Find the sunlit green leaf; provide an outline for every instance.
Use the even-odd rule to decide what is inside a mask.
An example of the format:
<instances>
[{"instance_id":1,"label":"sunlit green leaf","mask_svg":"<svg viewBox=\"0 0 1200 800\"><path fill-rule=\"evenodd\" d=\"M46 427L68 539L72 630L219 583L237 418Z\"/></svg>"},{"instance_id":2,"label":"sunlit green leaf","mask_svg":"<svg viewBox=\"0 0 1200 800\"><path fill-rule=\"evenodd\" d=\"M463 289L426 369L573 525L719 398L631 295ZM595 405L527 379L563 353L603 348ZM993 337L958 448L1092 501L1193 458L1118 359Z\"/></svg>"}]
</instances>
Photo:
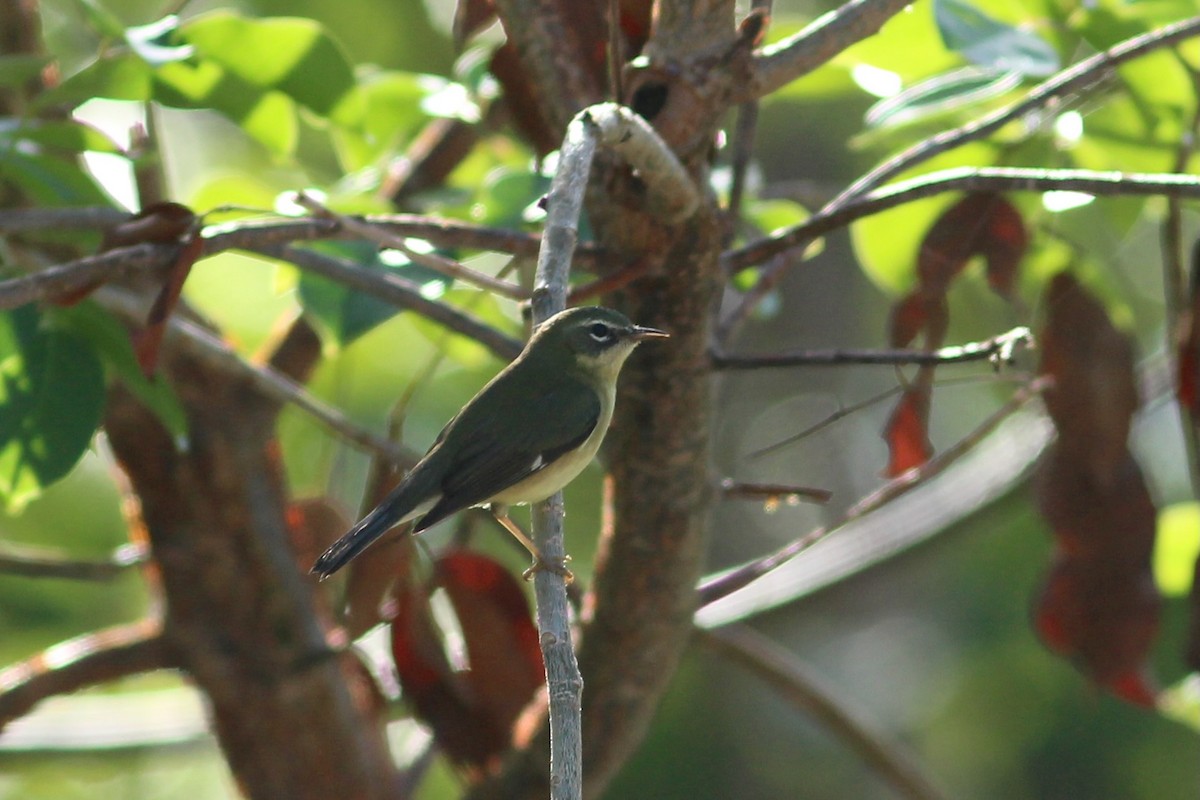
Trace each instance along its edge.
<instances>
[{"instance_id":1,"label":"sunlit green leaf","mask_svg":"<svg viewBox=\"0 0 1200 800\"><path fill-rule=\"evenodd\" d=\"M64 476L83 456L100 421L105 397L102 365L88 341L66 332L42 329L38 313L31 305L0 315L0 495L11 512L19 511L45 487Z\"/></svg>"},{"instance_id":2,"label":"sunlit green leaf","mask_svg":"<svg viewBox=\"0 0 1200 800\"><path fill-rule=\"evenodd\" d=\"M1153 561L1153 566L1156 583L1164 595L1174 597L1185 597L1191 589L1193 573L1197 557L1200 553L1200 502L1186 502L1168 506L1159 511Z\"/></svg>"},{"instance_id":3,"label":"sunlit green leaf","mask_svg":"<svg viewBox=\"0 0 1200 800\"><path fill-rule=\"evenodd\" d=\"M396 306L362 292L349 289L339 283L317 275L303 272L299 284L299 296L306 313L310 314L324 333L340 346L348 344L399 312ZM307 247L370 269L386 270L412 283L417 290L440 296L450 281L442 275L410 263L394 250L382 257L376 246L368 242L318 242Z\"/></svg>"},{"instance_id":4,"label":"sunlit green leaf","mask_svg":"<svg viewBox=\"0 0 1200 800\"><path fill-rule=\"evenodd\" d=\"M488 175L479 199L479 213L475 220L486 225L505 228L518 228L528 222L527 212L549 190L550 179L529 170L516 170L501 167Z\"/></svg>"},{"instance_id":5,"label":"sunlit green leaf","mask_svg":"<svg viewBox=\"0 0 1200 800\"><path fill-rule=\"evenodd\" d=\"M1192 672L1161 692L1157 706L1157 710L1166 717L1184 725L1196 732L1200 732L1200 674Z\"/></svg>"},{"instance_id":6,"label":"sunlit green leaf","mask_svg":"<svg viewBox=\"0 0 1200 800\"><path fill-rule=\"evenodd\" d=\"M339 46L320 24L311 19L286 17L259 19L246 18L227 11L218 11L189 20L181 29L185 40L195 47L199 58L210 61L249 84L280 92L322 117L328 117L343 125L358 124L364 109L361 99L352 93L355 83L352 66Z\"/></svg>"},{"instance_id":7,"label":"sunlit green leaf","mask_svg":"<svg viewBox=\"0 0 1200 800\"><path fill-rule=\"evenodd\" d=\"M973 63L1001 71L1011 71L1030 76L1047 76L1057 71L1061 65L1057 52L1043 39L1036 34L1004 23L990 16L963 0L934 0L934 12L939 31L947 48L960 53Z\"/></svg>"},{"instance_id":8,"label":"sunlit green leaf","mask_svg":"<svg viewBox=\"0 0 1200 800\"><path fill-rule=\"evenodd\" d=\"M475 340L449 330L444 326L421 316L412 315L413 325L451 360L469 368L479 367L494 359L494 355L484 346ZM471 288L455 288L445 292L440 299L459 308L486 323L500 330L515 333L512 321L503 311L496 296L482 290Z\"/></svg>"}]
</instances>

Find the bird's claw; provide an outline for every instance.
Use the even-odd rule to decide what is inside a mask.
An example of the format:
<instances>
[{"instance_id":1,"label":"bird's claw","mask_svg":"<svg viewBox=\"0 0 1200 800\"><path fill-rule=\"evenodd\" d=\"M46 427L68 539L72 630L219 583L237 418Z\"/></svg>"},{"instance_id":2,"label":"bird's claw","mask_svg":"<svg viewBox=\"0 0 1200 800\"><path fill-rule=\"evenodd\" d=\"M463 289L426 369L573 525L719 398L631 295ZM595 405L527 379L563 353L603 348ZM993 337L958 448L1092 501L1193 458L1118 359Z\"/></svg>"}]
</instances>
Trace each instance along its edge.
<instances>
[{"instance_id":1,"label":"bird's claw","mask_svg":"<svg viewBox=\"0 0 1200 800\"><path fill-rule=\"evenodd\" d=\"M566 567L566 563L572 560L570 555L565 555L559 564L554 563L539 555L534 558L533 564L522 573L524 581L530 581L537 572L546 571L561 576L566 584L570 585L574 580L574 574Z\"/></svg>"}]
</instances>

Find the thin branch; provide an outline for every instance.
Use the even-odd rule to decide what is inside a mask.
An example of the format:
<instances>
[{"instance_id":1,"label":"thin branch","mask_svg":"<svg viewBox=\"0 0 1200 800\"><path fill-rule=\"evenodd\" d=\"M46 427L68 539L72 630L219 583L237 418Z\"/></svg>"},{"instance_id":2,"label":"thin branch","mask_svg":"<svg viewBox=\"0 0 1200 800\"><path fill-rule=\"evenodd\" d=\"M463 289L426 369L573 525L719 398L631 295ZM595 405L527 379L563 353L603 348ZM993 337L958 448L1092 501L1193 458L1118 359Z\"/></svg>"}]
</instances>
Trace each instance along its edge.
<instances>
[{"instance_id":1,"label":"thin branch","mask_svg":"<svg viewBox=\"0 0 1200 800\"><path fill-rule=\"evenodd\" d=\"M126 247L52 266L35 273L0 282L0 310L10 310L30 303L49 299L80 290L101 281L129 277L140 272L165 268L169 264L170 254L177 250L177 245L144 244Z\"/></svg>"},{"instance_id":2,"label":"thin branch","mask_svg":"<svg viewBox=\"0 0 1200 800\"><path fill-rule=\"evenodd\" d=\"M88 634L56 645L25 661L12 666L0 673L0 730L13 720L27 713L41 701L53 696L66 694L97 684L172 666L158 620L145 620Z\"/></svg>"},{"instance_id":3,"label":"thin branch","mask_svg":"<svg viewBox=\"0 0 1200 800\"><path fill-rule=\"evenodd\" d=\"M1006 124L1040 108L1051 100L1073 92L1081 92L1098 81L1117 66L1154 50L1200 34L1200 17L1193 17L1144 35L1132 38L1060 72L1031 91L1021 101L996 110L958 128L948 130L924 140L881 164L860 178L821 209L815 217L829 216L884 181L936 155L991 134ZM773 288L791 261L780 261L769 271L764 271L757 283L721 327L722 337L726 336ZM806 240L795 245L801 247L808 245Z\"/></svg>"},{"instance_id":4,"label":"thin branch","mask_svg":"<svg viewBox=\"0 0 1200 800\"><path fill-rule=\"evenodd\" d=\"M454 260L435 254L418 252L410 248L406 238L358 219L334 212L309 195L302 192L295 197L297 203L317 215L337 222L342 228L382 247L396 250L402 253L414 263L451 278L462 280L475 286L515 300L528 299L529 292L521 287L469 268Z\"/></svg>"},{"instance_id":5,"label":"thin branch","mask_svg":"<svg viewBox=\"0 0 1200 800\"><path fill-rule=\"evenodd\" d=\"M797 505L803 500L818 503L827 503L833 496L829 490L785 484L739 482L726 477L720 483L721 494L727 499L748 499L762 501L773 508L781 502L790 505Z\"/></svg>"},{"instance_id":6,"label":"thin branch","mask_svg":"<svg viewBox=\"0 0 1200 800\"><path fill-rule=\"evenodd\" d=\"M828 205L836 207L880 184L889 178L939 154L987 136L1007 124L1039 109L1051 100L1085 90L1097 83L1117 66L1155 50L1200 34L1200 16L1167 25L1158 30L1126 40L1105 51L1084 60L1050 78L1031 91L1020 101L996 110L958 128L945 131L923 141L881 164L856 181Z\"/></svg>"},{"instance_id":7,"label":"thin branch","mask_svg":"<svg viewBox=\"0 0 1200 800\"><path fill-rule=\"evenodd\" d=\"M833 691L805 668L796 657L765 636L745 625L735 623L718 629L697 631L696 638L701 644L739 664L763 680L788 701L814 718L833 735L861 757L881 779L887 782L899 795L916 800L936 800L945 796L899 748L886 741L852 712L844 700L835 699Z\"/></svg>"},{"instance_id":8,"label":"thin branch","mask_svg":"<svg viewBox=\"0 0 1200 800\"><path fill-rule=\"evenodd\" d=\"M218 336L190 319L175 314L168 318L167 338L174 344L183 348L212 367L246 382L259 394L276 402L294 405L346 441L393 463L402 465L411 463L411 455L398 445L352 422L339 411L325 404L311 395L299 384L269 366L252 364L244 360ZM96 298L104 307L137 324L144 318L144 305L138 297L115 287L103 287L96 292Z\"/></svg>"},{"instance_id":9,"label":"thin branch","mask_svg":"<svg viewBox=\"0 0 1200 800\"><path fill-rule=\"evenodd\" d=\"M1029 328L1021 326L985 340L928 351L906 349L894 350L807 350L757 355L712 354L713 367L725 370L740 370L805 366L881 365L937 365L973 362L987 360L997 366L1012 363L1017 349L1032 349L1036 343Z\"/></svg>"},{"instance_id":10,"label":"thin branch","mask_svg":"<svg viewBox=\"0 0 1200 800\"><path fill-rule=\"evenodd\" d=\"M400 276L383 271L366 269L350 261L314 251L286 245L254 247L252 251L290 262L303 270L324 276L352 289L367 293L383 301L418 314L480 343L501 359L512 360L521 350L521 345L516 339L500 332L473 316L444 303L429 299L422 294L418 285Z\"/></svg>"},{"instance_id":11,"label":"thin branch","mask_svg":"<svg viewBox=\"0 0 1200 800\"><path fill-rule=\"evenodd\" d=\"M902 474L861 499L847 510L835 522L814 529L771 554L703 581L697 589L700 608L728 595L781 565L848 523L880 508L896 498L941 473L968 452L1007 418L1016 412L1046 388L1048 381L1045 377L1033 380L1016 391L1011 399L983 421L976 429L925 463Z\"/></svg>"},{"instance_id":12,"label":"thin branch","mask_svg":"<svg viewBox=\"0 0 1200 800\"><path fill-rule=\"evenodd\" d=\"M0 556L0 574L30 578L49 578L90 581L108 581L124 573L131 567L145 564L149 551L136 545L125 545L116 549L110 558L102 560L73 559L41 548L35 549L17 548L7 544Z\"/></svg>"},{"instance_id":13,"label":"thin branch","mask_svg":"<svg viewBox=\"0 0 1200 800\"><path fill-rule=\"evenodd\" d=\"M582 697L583 683L572 641L568 595L563 577L548 570L537 571L534 579L540 644L546 669L549 704L550 745L550 795L553 800L579 800L582 796ZM559 164L551 186L543 244L538 260L532 304L533 321L536 326L565 308L572 255L578 238L578 226L590 170L598 144L598 130L587 109L569 123L561 150ZM565 558L562 491L534 507L532 518L533 536L539 550L554 564Z\"/></svg>"},{"instance_id":14,"label":"thin branch","mask_svg":"<svg viewBox=\"0 0 1200 800\"><path fill-rule=\"evenodd\" d=\"M740 86L733 100L740 103L761 98L824 64L850 46L876 33L888 20L911 4L905 0L851 0L833 11L826 13L796 34L763 49L756 57L753 78Z\"/></svg>"},{"instance_id":15,"label":"thin branch","mask_svg":"<svg viewBox=\"0 0 1200 800\"><path fill-rule=\"evenodd\" d=\"M1109 171L992 167L959 167L940 171L895 183L833 208L831 204L802 223L771 237L764 238L722 255L722 264L727 272L734 272L763 262L786 251L804 247L816 238L860 219L906 203L948 192L961 191L1027 192L1072 191L1100 196L1167 196L1200 199L1200 179L1191 175L1166 173L1132 173ZM777 269L763 272L759 282L746 297L748 301L767 280L772 287L780 275Z\"/></svg>"},{"instance_id":16,"label":"thin branch","mask_svg":"<svg viewBox=\"0 0 1200 800\"><path fill-rule=\"evenodd\" d=\"M597 128L600 143L622 157L638 174L648 191L645 209L669 224L680 223L692 215L699 206L699 192L682 164L645 119L626 107L613 103L600 103L581 112Z\"/></svg>"},{"instance_id":17,"label":"thin branch","mask_svg":"<svg viewBox=\"0 0 1200 800\"><path fill-rule=\"evenodd\" d=\"M115 208L104 206L90 207L26 208L5 209L0 210L0 233L18 233L26 231L51 229L98 230L113 226L130 218L132 214Z\"/></svg>"}]
</instances>

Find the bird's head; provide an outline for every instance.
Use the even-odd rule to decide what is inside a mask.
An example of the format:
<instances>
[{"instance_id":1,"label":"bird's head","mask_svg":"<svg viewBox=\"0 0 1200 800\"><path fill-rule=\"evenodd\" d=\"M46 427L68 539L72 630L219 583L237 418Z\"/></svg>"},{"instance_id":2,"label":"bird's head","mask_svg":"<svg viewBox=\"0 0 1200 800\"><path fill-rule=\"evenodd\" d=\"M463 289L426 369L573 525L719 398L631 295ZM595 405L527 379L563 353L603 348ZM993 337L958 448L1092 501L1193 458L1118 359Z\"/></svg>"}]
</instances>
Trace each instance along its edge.
<instances>
[{"instance_id":1,"label":"bird's head","mask_svg":"<svg viewBox=\"0 0 1200 800\"><path fill-rule=\"evenodd\" d=\"M537 354L548 362L558 364L561 369L579 370L602 381L614 380L624 362L639 342L654 338L668 338L669 334L656 329L635 325L623 313L604 307L580 307L566 310L551 317L539 326L527 348L529 354Z\"/></svg>"}]
</instances>

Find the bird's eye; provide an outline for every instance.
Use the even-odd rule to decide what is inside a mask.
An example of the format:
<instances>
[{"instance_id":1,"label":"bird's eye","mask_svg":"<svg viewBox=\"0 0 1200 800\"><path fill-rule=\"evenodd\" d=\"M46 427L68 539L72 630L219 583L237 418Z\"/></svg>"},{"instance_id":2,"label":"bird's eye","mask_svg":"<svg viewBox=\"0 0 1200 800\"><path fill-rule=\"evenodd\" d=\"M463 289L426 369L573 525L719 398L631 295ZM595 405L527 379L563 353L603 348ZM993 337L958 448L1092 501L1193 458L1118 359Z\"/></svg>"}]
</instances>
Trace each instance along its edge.
<instances>
[{"instance_id":1,"label":"bird's eye","mask_svg":"<svg viewBox=\"0 0 1200 800\"><path fill-rule=\"evenodd\" d=\"M600 343L609 341L613 335L612 329L606 323L594 323L588 327L588 332L591 338Z\"/></svg>"}]
</instances>

